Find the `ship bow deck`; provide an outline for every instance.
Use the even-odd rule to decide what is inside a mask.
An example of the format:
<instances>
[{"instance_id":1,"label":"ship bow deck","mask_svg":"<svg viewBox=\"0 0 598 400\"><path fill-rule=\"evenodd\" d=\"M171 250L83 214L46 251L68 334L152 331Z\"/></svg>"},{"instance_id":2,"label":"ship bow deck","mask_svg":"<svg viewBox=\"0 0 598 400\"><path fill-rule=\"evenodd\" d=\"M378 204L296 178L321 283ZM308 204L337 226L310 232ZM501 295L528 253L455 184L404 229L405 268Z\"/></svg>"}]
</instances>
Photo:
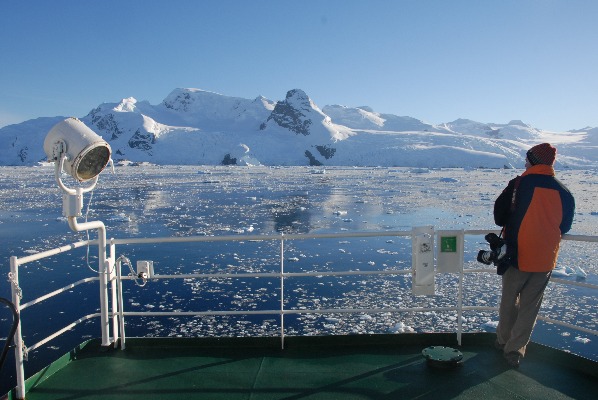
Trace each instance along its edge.
<instances>
[{"instance_id":1,"label":"ship bow deck","mask_svg":"<svg viewBox=\"0 0 598 400\"><path fill-rule=\"evenodd\" d=\"M361 335L353 336L285 337L285 350L280 349L280 338L201 338L196 339L150 338L127 339L125 350L102 347L96 339L84 343L55 363L27 380L27 399L171 399L191 398L214 399L409 399L480 398L593 399L598 391L598 363L567 353L536 344L530 344L527 355L518 369L509 368L501 354L492 347L494 334L464 334L462 346L457 347L454 334ZM429 346L453 346L463 354L462 365L450 368L430 364L422 355L422 350Z\"/></svg>"}]
</instances>

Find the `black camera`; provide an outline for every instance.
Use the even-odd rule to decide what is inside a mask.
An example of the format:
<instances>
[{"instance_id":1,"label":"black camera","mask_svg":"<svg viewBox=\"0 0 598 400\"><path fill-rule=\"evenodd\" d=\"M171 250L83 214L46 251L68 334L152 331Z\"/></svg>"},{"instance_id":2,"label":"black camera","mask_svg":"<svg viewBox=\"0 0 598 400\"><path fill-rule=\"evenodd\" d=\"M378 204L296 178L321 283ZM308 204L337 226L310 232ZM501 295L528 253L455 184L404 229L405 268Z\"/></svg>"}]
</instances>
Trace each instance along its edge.
<instances>
[{"instance_id":1,"label":"black camera","mask_svg":"<svg viewBox=\"0 0 598 400\"><path fill-rule=\"evenodd\" d=\"M489 243L491 251L480 250L477 257L477 261L484 264L489 265L494 263L494 265L498 265L507 253L507 249L506 242L501 238L494 233L490 233L485 236L485 240Z\"/></svg>"}]
</instances>

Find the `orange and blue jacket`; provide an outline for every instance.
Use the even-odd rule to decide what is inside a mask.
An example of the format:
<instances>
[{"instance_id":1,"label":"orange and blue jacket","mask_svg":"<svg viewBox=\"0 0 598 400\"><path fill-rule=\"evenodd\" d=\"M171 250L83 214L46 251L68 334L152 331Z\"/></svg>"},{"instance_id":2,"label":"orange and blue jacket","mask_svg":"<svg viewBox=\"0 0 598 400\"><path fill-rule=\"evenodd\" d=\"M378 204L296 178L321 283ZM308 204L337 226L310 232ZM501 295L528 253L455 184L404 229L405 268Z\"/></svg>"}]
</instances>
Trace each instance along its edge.
<instances>
[{"instance_id":1,"label":"orange and blue jacket","mask_svg":"<svg viewBox=\"0 0 598 400\"><path fill-rule=\"evenodd\" d=\"M507 250L511 257L511 265L522 271L531 272L547 272L552 270L556 265L560 245L561 237L571 229L575 208L574 198L568 189L556 177L552 166L539 164L529 168L519 177L512 180L495 201L494 210L495 223L504 228L504 238L507 244ZM514 189L515 193L513 206L512 203Z\"/></svg>"}]
</instances>

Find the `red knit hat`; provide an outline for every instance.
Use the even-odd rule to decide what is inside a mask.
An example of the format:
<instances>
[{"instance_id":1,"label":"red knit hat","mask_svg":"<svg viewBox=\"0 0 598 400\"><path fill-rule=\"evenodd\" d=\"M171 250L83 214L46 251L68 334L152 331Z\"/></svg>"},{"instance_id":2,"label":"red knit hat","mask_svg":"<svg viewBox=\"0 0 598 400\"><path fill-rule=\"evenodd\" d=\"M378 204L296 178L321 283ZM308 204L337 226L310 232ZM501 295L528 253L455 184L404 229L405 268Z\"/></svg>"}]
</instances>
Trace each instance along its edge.
<instances>
[{"instance_id":1,"label":"red knit hat","mask_svg":"<svg viewBox=\"0 0 598 400\"><path fill-rule=\"evenodd\" d=\"M557 149L548 143L543 143L535 146L528 150L527 154L527 158L532 165L543 164L552 166L554 164L556 157Z\"/></svg>"}]
</instances>

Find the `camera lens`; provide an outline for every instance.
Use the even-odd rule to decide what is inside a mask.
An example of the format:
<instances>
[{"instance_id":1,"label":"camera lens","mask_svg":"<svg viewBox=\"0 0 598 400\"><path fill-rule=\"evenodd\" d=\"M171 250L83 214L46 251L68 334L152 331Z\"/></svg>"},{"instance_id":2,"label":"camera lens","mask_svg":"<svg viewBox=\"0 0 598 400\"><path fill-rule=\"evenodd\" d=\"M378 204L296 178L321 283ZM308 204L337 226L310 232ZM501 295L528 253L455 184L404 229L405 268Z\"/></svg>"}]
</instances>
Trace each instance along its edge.
<instances>
[{"instance_id":1,"label":"camera lens","mask_svg":"<svg viewBox=\"0 0 598 400\"><path fill-rule=\"evenodd\" d=\"M477 261L483 263L487 265L491 264L494 258L494 252L490 251L488 251L480 250L477 257Z\"/></svg>"}]
</instances>

